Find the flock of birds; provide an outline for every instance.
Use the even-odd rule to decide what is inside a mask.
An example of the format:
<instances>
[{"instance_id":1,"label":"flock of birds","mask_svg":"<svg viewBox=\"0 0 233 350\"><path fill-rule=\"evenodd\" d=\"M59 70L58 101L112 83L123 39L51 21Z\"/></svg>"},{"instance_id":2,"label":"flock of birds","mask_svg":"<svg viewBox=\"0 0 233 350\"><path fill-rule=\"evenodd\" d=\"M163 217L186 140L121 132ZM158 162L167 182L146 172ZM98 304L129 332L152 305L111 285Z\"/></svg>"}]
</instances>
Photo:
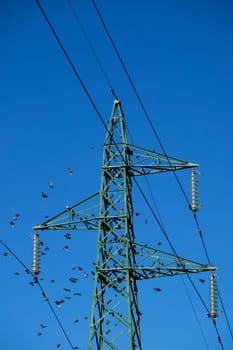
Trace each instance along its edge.
<instances>
[{"instance_id":1,"label":"flock of birds","mask_svg":"<svg viewBox=\"0 0 233 350\"><path fill-rule=\"evenodd\" d=\"M70 301L74 297L80 297L82 296L81 292L73 289L73 288L80 280L80 278L74 274L70 277L68 277L67 284L63 289L64 296L57 299L53 301L54 304L59 310L65 302ZM72 271L81 273L83 279L87 279L90 275L94 275L94 271L86 272L83 267L74 264L71 268ZM9 222L10 228L14 229L20 217L20 213L15 213ZM37 336L40 337L44 334L45 329L47 328L47 324L44 322L39 324L39 329L37 332ZM41 249L41 255L46 255L49 250L50 250L49 246L45 245L43 241L40 241ZM42 200L48 200L48 194L42 190L41 195ZM72 235L68 232L64 234L66 241L71 241ZM74 173L72 168L68 167L67 172L71 177ZM63 251L68 252L69 248L68 242L63 246ZM74 317L72 320L73 325L80 323L78 318ZM154 292L162 292L161 288L155 286L153 289ZM56 279L50 279L49 282L50 285L56 285ZM49 182L49 187L54 190L54 183L51 179ZM34 279L29 282L32 287L38 282ZM6 251L4 251L2 256L7 257L9 253ZM56 348L60 348L62 345L60 342L55 345ZM18 277L21 274L17 271L13 274ZM199 281L204 284L205 280L200 277ZM163 243L159 240L156 244L159 246ZM148 219L145 219L143 223L148 224ZM80 348L76 346L72 349L77 350ZM137 212L134 214L139 217L140 213ZM42 281L45 279L42 277L38 280ZM84 319L86 320L89 318L85 315ZM28 275L30 271L25 270ZM46 300L46 295L44 295L44 296ZM96 263L91 263L94 265Z\"/></svg>"}]
</instances>

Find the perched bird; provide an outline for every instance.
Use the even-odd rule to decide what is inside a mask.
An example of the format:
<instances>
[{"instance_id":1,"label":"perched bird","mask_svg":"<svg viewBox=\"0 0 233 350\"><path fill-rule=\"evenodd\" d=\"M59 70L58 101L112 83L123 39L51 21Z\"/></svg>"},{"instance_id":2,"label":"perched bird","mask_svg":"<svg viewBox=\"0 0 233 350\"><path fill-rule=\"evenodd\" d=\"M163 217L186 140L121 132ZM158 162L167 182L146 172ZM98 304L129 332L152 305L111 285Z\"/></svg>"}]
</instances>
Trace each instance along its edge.
<instances>
[{"instance_id":1,"label":"perched bird","mask_svg":"<svg viewBox=\"0 0 233 350\"><path fill-rule=\"evenodd\" d=\"M73 175L73 171L69 166L68 168L68 173L69 175Z\"/></svg>"},{"instance_id":2,"label":"perched bird","mask_svg":"<svg viewBox=\"0 0 233 350\"><path fill-rule=\"evenodd\" d=\"M48 200L48 195L44 192L42 192L42 199L46 200L47 198Z\"/></svg>"}]
</instances>

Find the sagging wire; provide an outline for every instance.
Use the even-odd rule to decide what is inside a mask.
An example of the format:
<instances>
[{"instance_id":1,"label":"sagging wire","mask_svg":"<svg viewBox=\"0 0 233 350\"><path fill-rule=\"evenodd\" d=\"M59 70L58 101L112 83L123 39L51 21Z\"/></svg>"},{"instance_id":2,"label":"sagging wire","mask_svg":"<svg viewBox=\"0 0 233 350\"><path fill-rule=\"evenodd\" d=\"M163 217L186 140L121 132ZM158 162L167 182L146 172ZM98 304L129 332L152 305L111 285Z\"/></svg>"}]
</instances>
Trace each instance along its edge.
<instances>
[{"instance_id":1,"label":"sagging wire","mask_svg":"<svg viewBox=\"0 0 233 350\"><path fill-rule=\"evenodd\" d=\"M34 282L39 288L44 301L47 303L60 328L70 347L73 350L77 349L77 347L73 345L61 321L57 315L42 286L36 274L22 261L4 241L0 239L0 242L5 248L17 261L24 269L25 272L33 277ZM35 240L39 239L39 237L37 233L37 237Z\"/></svg>"},{"instance_id":2,"label":"sagging wire","mask_svg":"<svg viewBox=\"0 0 233 350\"><path fill-rule=\"evenodd\" d=\"M107 26L100 11L97 6L95 0L91 0L92 3L101 22L107 35L118 58L126 75L133 90L143 111L155 137L157 140L162 150L170 165L171 166L169 158L161 140L157 132L156 131L151 119L139 94L134 83L124 62L117 47ZM190 203L189 199L175 170L172 170L178 185L186 201L188 206L191 210L201 241L207 260L209 265L212 265L210 260L205 241L203 235L202 231L200 228L199 222L197 218L197 211L199 207L191 205L194 203ZM224 311L224 315L226 319L231 336L233 339L233 335L225 309L223 303L222 304Z\"/></svg>"},{"instance_id":3,"label":"sagging wire","mask_svg":"<svg viewBox=\"0 0 233 350\"><path fill-rule=\"evenodd\" d=\"M79 81L91 104L96 112L98 117L103 125L106 131L109 132L107 127L102 116L101 115L96 105L89 92L81 78L70 57L66 51L61 41L55 31L40 3L39 0L35 0L40 10L46 21L57 41L59 45L70 65L72 69ZM142 195L148 207L152 213L159 226L167 240L176 257L179 259L179 258L175 249L162 225L153 210L153 209L150 204L143 192L141 188L135 178L134 176L133 178L134 182L135 182L137 187ZM117 145L113 139L113 143L119 151L119 149ZM170 161L168 157L167 155L168 161L170 164ZM175 171L173 171L175 175L176 177L176 175ZM186 197L188 201L189 204L189 201L187 197ZM165 155L166 157L166 153L164 151ZM184 192L185 196L187 195ZM198 295L200 295L199 292ZM94 2L93 0L91 1Z\"/></svg>"}]
</instances>

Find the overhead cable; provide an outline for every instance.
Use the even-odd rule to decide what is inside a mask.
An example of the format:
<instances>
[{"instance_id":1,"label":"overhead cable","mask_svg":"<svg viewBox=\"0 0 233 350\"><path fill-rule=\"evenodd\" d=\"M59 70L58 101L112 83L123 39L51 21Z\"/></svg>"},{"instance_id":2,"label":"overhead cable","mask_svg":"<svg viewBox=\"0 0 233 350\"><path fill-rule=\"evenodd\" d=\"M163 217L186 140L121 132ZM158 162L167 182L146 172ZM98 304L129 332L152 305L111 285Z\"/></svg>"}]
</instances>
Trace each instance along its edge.
<instances>
[{"instance_id":1,"label":"overhead cable","mask_svg":"<svg viewBox=\"0 0 233 350\"><path fill-rule=\"evenodd\" d=\"M61 321L57 315L45 292L40 282L37 277L30 268L28 268L24 262L14 253L12 249L10 249L8 245L2 240L0 238L0 242L7 250L18 262L19 264L23 266L25 272L30 274L36 282L35 284L39 287L44 300L45 301L46 301L50 309L65 337L72 350L76 349L75 348L72 343Z\"/></svg>"},{"instance_id":2,"label":"overhead cable","mask_svg":"<svg viewBox=\"0 0 233 350\"><path fill-rule=\"evenodd\" d=\"M79 81L91 104L96 112L98 117L100 120L106 131L109 132L106 124L105 123L103 118L89 92L87 88L81 78L70 57L64 47L61 41L55 31L40 3L39 0L35 0L40 10L46 21L57 41L59 45L70 65L72 69ZM155 213L149 202L135 178L134 176L133 178L134 182L135 182L137 187L142 195L146 203L153 215L158 224L165 236L169 244L177 259L179 259L179 257L176 252L176 251L167 234ZM113 143L119 151L119 149L117 145L113 139ZM169 163L170 161L167 155L166 158L167 156ZM174 170L174 174L176 175L175 172Z\"/></svg>"}]
</instances>

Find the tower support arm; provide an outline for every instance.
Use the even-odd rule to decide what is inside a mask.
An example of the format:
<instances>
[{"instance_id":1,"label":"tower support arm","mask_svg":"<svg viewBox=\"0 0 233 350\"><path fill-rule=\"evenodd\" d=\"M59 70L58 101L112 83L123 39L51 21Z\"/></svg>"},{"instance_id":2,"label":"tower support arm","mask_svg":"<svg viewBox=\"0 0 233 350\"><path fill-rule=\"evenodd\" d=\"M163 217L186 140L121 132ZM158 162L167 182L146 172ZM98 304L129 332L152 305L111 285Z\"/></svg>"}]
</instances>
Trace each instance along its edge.
<instances>
[{"instance_id":1,"label":"tower support arm","mask_svg":"<svg viewBox=\"0 0 233 350\"><path fill-rule=\"evenodd\" d=\"M192 163L161 154L154 151L148 150L144 148L128 144L128 151L130 155L130 161L131 175L134 176L153 174L163 172L182 170L182 169L198 167L198 164Z\"/></svg>"},{"instance_id":2,"label":"tower support arm","mask_svg":"<svg viewBox=\"0 0 233 350\"><path fill-rule=\"evenodd\" d=\"M39 225L34 226L33 229L37 231L38 230L98 230L98 223L100 219L99 216L99 191L93 195L71 207L67 208L59 214Z\"/></svg>"}]
</instances>

